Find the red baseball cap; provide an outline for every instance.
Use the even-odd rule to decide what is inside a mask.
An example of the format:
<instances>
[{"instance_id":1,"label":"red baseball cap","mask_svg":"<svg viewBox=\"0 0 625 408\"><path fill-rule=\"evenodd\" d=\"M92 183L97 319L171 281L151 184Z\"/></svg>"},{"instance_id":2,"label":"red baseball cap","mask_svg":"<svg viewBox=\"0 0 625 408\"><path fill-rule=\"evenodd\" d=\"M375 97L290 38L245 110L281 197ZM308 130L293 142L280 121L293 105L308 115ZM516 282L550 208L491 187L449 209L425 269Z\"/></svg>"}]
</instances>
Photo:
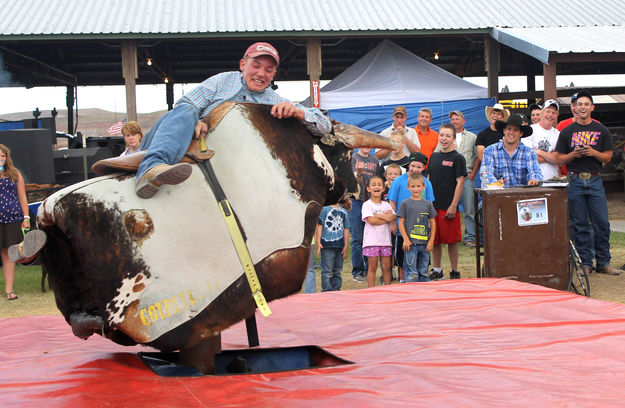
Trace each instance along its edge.
<instances>
[{"instance_id":1,"label":"red baseball cap","mask_svg":"<svg viewBox=\"0 0 625 408\"><path fill-rule=\"evenodd\" d=\"M279 55L277 51L271 44L264 42L256 42L249 47L244 54L244 58L249 56L250 57L257 57L263 55L267 55L271 57L275 60L278 65L279 63Z\"/></svg>"}]
</instances>

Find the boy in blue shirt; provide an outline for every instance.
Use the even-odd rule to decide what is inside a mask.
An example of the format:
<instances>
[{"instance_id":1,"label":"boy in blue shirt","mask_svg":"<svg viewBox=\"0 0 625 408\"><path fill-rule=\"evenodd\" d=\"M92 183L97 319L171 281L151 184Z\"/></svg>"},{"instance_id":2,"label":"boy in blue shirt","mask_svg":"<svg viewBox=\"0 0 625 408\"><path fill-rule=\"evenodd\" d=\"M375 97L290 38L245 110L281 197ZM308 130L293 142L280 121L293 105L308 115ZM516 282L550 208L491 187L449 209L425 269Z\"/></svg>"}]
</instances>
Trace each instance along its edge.
<instances>
[{"instance_id":1,"label":"boy in blue shirt","mask_svg":"<svg viewBox=\"0 0 625 408\"><path fill-rule=\"evenodd\" d=\"M346 211L338 204L323 207L319 217L317 227L315 233L316 253L321 255L321 281L322 291L337 291L341 289L342 283L341 273L343 268L343 261L347 254L347 245L349 241L349 217Z\"/></svg>"}]
</instances>

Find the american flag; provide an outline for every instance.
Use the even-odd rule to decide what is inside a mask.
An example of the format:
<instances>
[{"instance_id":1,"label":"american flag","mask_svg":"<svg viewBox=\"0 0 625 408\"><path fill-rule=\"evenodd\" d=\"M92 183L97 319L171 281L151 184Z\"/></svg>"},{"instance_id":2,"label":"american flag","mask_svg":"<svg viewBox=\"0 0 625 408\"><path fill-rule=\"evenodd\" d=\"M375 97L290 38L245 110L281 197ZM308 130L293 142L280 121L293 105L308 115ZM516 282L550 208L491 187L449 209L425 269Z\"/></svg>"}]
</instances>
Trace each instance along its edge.
<instances>
[{"instance_id":1,"label":"american flag","mask_svg":"<svg viewBox=\"0 0 625 408\"><path fill-rule=\"evenodd\" d=\"M115 135L120 134L123 125L126 121L126 119L123 119L112 125L108 130L108 134L112 136Z\"/></svg>"}]
</instances>

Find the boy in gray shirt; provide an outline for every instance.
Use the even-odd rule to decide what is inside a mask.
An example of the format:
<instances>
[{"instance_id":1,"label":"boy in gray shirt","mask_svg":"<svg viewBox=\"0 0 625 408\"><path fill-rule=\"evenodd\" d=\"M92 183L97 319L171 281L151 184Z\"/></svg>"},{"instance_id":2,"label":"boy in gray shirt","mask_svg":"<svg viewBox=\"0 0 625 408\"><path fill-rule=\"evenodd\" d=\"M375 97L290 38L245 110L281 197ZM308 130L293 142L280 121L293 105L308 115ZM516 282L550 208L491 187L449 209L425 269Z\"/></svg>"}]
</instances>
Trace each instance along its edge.
<instances>
[{"instance_id":1,"label":"boy in gray shirt","mask_svg":"<svg viewBox=\"0 0 625 408\"><path fill-rule=\"evenodd\" d=\"M430 280L428 276L429 254L433 248L436 225L435 219L437 213L432 203L422 198L421 194L425 187L425 182L423 176L417 173L411 173L408 177L407 185L412 197L403 201L397 214L399 218L398 226L403 239L405 282L426 282Z\"/></svg>"}]
</instances>

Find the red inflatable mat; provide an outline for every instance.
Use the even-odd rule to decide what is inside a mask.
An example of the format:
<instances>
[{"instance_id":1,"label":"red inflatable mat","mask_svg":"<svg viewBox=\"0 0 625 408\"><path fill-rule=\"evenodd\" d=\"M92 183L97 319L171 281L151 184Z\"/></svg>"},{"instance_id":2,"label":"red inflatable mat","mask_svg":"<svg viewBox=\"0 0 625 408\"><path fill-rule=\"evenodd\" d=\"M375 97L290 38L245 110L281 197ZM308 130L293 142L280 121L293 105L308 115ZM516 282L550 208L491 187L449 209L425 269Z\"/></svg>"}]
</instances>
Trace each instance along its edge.
<instances>
[{"instance_id":1,"label":"red inflatable mat","mask_svg":"<svg viewBox=\"0 0 625 408\"><path fill-rule=\"evenodd\" d=\"M95 335L85 342L72 336L70 328L61 317L47 316L0 320L0 389L2 405L42 407L117 407L290 406L353 406L529 406L621 406L625 397L625 306L523 283L496 279L475 279L389 286L373 289L294 296L270 303L273 315L267 319L257 315L261 347L317 345L342 358L355 362L350 365L278 373L187 378L159 377L143 365L135 354L141 347L124 348ZM247 348L244 324L240 323L222 334L223 349Z\"/></svg>"}]
</instances>

